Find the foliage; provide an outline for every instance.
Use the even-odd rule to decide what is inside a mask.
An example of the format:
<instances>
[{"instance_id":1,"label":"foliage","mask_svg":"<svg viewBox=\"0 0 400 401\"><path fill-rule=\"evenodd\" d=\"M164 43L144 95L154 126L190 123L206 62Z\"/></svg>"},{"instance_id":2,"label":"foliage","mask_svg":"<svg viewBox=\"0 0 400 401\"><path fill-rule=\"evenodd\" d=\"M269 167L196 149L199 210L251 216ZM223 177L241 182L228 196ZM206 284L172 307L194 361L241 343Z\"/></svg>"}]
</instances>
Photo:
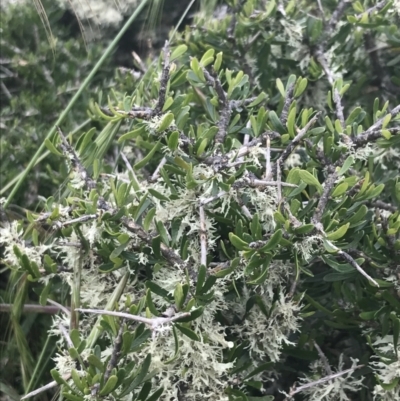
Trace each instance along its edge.
<instances>
[{"instance_id":1,"label":"foliage","mask_svg":"<svg viewBox=\"0 0 400 401\"><path fill-rule=\"evenodd\" d=\"M158 64L150 65L141 80L130 75L113 88L91 99L88 112L95 125L72 143L59 127L57 136L47 143L49 150L71 168L68 184L59 200L48 196L43 213L27 213L27 223L16 221L3 224L1 231L5 264L36 290L43 306L50 298L70 306L70 310L54 317L50 332L59 339L52 376L66 399L163 400L351 400L395 400L400 396L399 371L400 296L399 267L400 192L399 167L400 100L396 49L400 42L397 7L393 3L288 1L282 2L249 0L215 8L213 15L197 15L194 27L188 28L171 47L167 43Z\"/></svg>"},{"instance_id":2,"label":"foliage","mask_svg":"<svg viewBox=\"0 0 400 401\"><path fill-rule=\"evenodd\" d=\"M43 2L46 8L49 22L53 28L56 39L55 43L49 42L40 17L33 6L9 5L1 12L2 38L2 65L1 122L1 172L0 181L4 187L23 169L24 165L44 139L45 134L59 113L66 105L73 92L78 88L102 53L103 44L92 44L87 49L81 37L71 37L70 28L61 21L64 13L49 2ZM47 160L43 170L38 170L29 176L30 190L25 192L24 197L17 198L15 203L20 206L26 206L37 202L37 195L50 196L61 182L58 173L58 160L53 157ZM107 88L112 82L112 70L106 63L92 84L67 120L65 127L69 130L75 129L86 116L85 105L98 88Z\"/></svg>"}]
</instances>

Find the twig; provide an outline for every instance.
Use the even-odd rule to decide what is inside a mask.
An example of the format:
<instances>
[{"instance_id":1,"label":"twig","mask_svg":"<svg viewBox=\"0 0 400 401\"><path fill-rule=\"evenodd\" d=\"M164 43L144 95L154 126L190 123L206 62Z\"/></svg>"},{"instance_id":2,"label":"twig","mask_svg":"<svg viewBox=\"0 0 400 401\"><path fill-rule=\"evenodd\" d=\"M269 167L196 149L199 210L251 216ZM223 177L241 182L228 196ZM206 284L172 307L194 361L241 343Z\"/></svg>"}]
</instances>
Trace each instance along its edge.
<instances>
[{"instance_id":1,"label":"twig","mask_svg":"<svg viewBox=\"0 0 400 401\"><path fill-rule=\"evenodd\" d=\"M330 194L334 186L336 181L338 178L338 174L335 169L331 166L329 169L329 174L327 178L324 183L324 188L322 194L319 199L318 204L315 209L311 220L316 226L320 224L321 220L327 204L330 198Z\"/></svg>"},{"instance_id":2,"label":"twig","mask_svg":"<svg viewBox=\"0 0 400 401\"><path fill-rule=\"evenodd\" d=\"M362 269L356 261L347 253L337 248L338 250L338 254L344 258L347 262L357 270L365 277L377 287L380 287L378 283Z\"/></svg>"},{"instance_id":3,"label":"twig","mask_svg":"<svg viewBox=\"0 0 400 401\"><path fill-rule=\"evenodd\" d=\"M231 113L232 111L230 103L219 79L217 76L213 77L204 67L203 71L204 75L209 86L212 86L215 90L218 96L218 100L220 108L220 117L218 123L218 131L215 138L216 143L222 143L227 135L227 131L229 124Z\"/></svg>"},{"instance_id":4,"label":"twig","mask_svg":"<svg viewBox=\"0 0 400 401\"><path fill-rule=\"evenodd\" d=\"M345 127L345 121L343 111L343 107L341 102L341 98L339 92L336 87L335 87L333 91L333 100L336 106L336 114L343 128Z\"/></svg>"},{"instance_id":5,"label":"twig","mask_svg":"<svg viewBox=\"0 0 400 401\"><path fill-rule=\"evenodd\" d=\"M64 227L66 227L76 223L84 223L95 219L99 217L99 213L95 214L83 215L77 218L73 219L63 222L57 222L59 226Z\"/></svg>"},{"instance_id":6,"label":"twig","mask_svg":"<svg viewBox=\"0 0 400 401\"><path fill-rule=\"evenodd\" d=\"M354 137L352 143L355 148L358 148L364 145L377 139L383 138L382 137L382 130L381 128L377 128L375 129L370 131L370 130L364 132ZM387 128L386 130L390 132L395 134L400 133L400 127L394 127L392 128Z\"/></svg>"},{"instance_id":7,"label":"twig","mask_svg":"<svg viewBox=\"0 0 400 401\"><path fill-rule=\"evenodd\" d=\"M397 212L398 210L399 209L395 206L385 202L379 200L375 200L377 201L367 203L369 206L385 210L389 211L393 213Z\"/></svg>"},{"instance_id":8,"label":"twig","mask_svg":"<svg viewBox=\"0 0 400 401\"><path fill-rule=\"evenodd\" d=\"M62 311L68 316L70 315L70 309L55 301L50 299L47 299L47 302L57 307Z\"/></svg>"},{"instance_id":9,"label":"twig","mask_svg":"<svg viewBox=\"0 0 400 401\"><path fill-rule=\"evenodd\" d=\"M379 11L387 4L387 0L382 0L374 6L368 9L362 13L361 13L355 16L358 18L360 18L366 13L369 15L375 11Z\"/></svg>"},{"instance_id":10,"label":"twig","mask_svg":"<svg viewBox=\"0 0 400 401\"><path fill-rule=\"evenodd\" d=\"M154 109L154 114L157 115L161 113L163 107L165 102L166 90L169 78L170 64L169 66L170 60L170 55L169 44L166 40L163 50L164 57L162 63L162 72L160 82L160 88L157 103Z\"/></svg>"},{"instance_id":11,"label":"twig","mask_svg":"<svg viewBox=\"0 0 400 401\"><path fill-rule=\"evenodd\" d=\"M237 188L245 186L243 184L243 183L249 185L247 186L256 187L277 186L282 186L294 188L298 188L298 185L284 182L273 181L269 181L261 180L255 178L249 177L243 177L235 182L232 186Z\"/></svg>"},{"instance_id":12,"label":"twig","mask_svg":"<svg viewBox=\"0 0 400 401\"><path fill-rule=\"evenodd\" d=\"M56 381L52 381L46 385L39 388L23 396L20 400L22 401L22 400L30 398L37 395L50 389L58 386L58 384ZM67 374L63 376L64 381L65 380L69 380L71 378L71 374Z\"/></svg>"},{"instance_id":13,"label":"twig","mask_svg":"<svg viewBox=\"0 0 400 401\"><path fill-rule=\"evenodd\" d=\"M78 308L75 310L85 313L89 313L105 315L114 316L127 319L146 324L153 332L153 333L157 332L162 325L171 323L182 318L190 316L192 314L189 312L179 313L169 317L162 317L146 318L141 316L129 314L128 313L111 311L106 310L88 309Z\"/></svg>"},{"instance_id":14,"label":"twig","mask_svg":"<svg viewBox=\"0 0 400 401\"><path fill-rule=\"evenodd\" d=\"M200 205L199 209L200 223L200 236L201 254L200 264L206 267L207 267L207 234L205 216L204 206Z\"/></svg>"},{"instance_id":15,"label":"twig","mask_svg":"<svg viewBox=\"0 0 400 401\"><path fill-rule=\"evenodd\" d=\"M341 0L333 13L329 22L325 30L325 31L328 37L336 27L347 6L350 2L349 0Z\"/></svg>"},{"instance_id":16,"label":"twig","mask_svg":"<svg viewBox=\"0 0 400 401\"><path fill-rule=\"evenodd\" d=\"M287 89L286 96L283 108L281 114L280 119L283 125L285 125L286 124L289 112L289 109L294 97L293 95L295 83L293 82L292 82Z\"/></svg>"},{"instance_id":17,"label":"twig","mask_svg":"<svg viewBox=\"0 0 400 401\"><path fill-rule=\"evenodd\" d=\"M165 165L167 161L166 157L163 157L150 179L149 181L151 182L155 182L158 178L160 173L161 168Z\"/></svg>"},{"instance_id":18,"label":"twig","mask_svg":"<svg viewBox=\"0 0 400 401\"><path fill-rule=\"evenodd\" d=\"M325 370L328 375L332 375L333 374L327 358L315 340L313 341L315 348L316 348L322 362L323 362L325 369Z\"/></svg>"},{"instance_id":19,"label":"twig","mask_svg":"<svg viewBox=\"0 0 400 401\"><path fill-rule=\"evenodd\" d=\"M125 320L126 319L122 319L120 323L120 327L119 328L118 333L114 340L114 345L111 356L104 374L104 383L106 383L111 374L112 370L116 367L119 358L122 345L122 338L124 330Z\"/></svg>"},{"instance_id":20,"label":"twig","mask_svg":"<svg viewBox=\"0 0 400 401\"><path fill-rule=\"evenodd\" d=\"M69 334L65 328L62 324L59 324L58 326L60 330L66 341L69 348L73 348L74 346L74 345L69 335Z\"/></svg>"},{"instance_id":21,"label":"twig","mask_svg":"<svg viewBox=\"0 0 400 401\"><path fill-rule=\"evenodd\" d=\"M272 178L271 161L271 154L270 139L268 135L267 137L265 154L266 162L266 166L265 179L268 180L271 178Z\"/></svg>"},{"instance_id":22,"label":"twig","mask_svg":"<svg viewBox=\"0 0 400 401\"><path fill-rule=\"evenodd\" d=\"M60 312L61 308L60 308L56 306L45 306L33 304L24 304L23 308L22 313L35 313L52 314L56 314ZM14 306L13 304L0 304L0 312L4 312L8 313L12 312L12 310Z\"/></svg>"},{"instance_id":23,"label":"twig","mask_svg":"<svg viewBox=\"0 0 400 401\"><path fill-rule=\"evenodd\" d=\"M229 102L231 107L231 109L239 109L251 103L258 98L255 96L250 98L242 100L232 100Z\"/></svg>"},{"instance_id":24,"label":"twig","mask_svg":"<svg viewBox=\"0 0 400 401\"><path fill-rule=\"evenodd\" d=\"M89 174L84 167L74 149L70 145L59 127L57 126L57 130L62 141L59 146L66 155L70 161L73 168L77 173L81 179L85 182L85 184L89 190L95 188L96 188L96 182L90 178Z\"/></svg>"},{"instance_id":25,"label":"twig","mask_svg":"<svg viewBox=\"0 0 400 401\"><path fill-rule=\"evenodd\" d=\"M227 192L225 191L220 191L218 194L212 197L204 199L200 201L200 205L203 206L216 200L227 194Z\"/></svg>"},{"instance_id":26,"label":"twig","mask_svg":"<svg viewBox=\"0 0 400 401\"><path fill-rule=\"evenodd\" d=\"M134 180L138 181L135 173L129 161L126 156L122 151L120 154L127 168L132 175L134 179Z\"/></svg>"},{"instance_id":27,"label":"twig","mask_svg":"<svg viewBox=\"0 0 400 401\"><path fill-rule=\"evenodd\" d=\"M388 113L393 117L400 113L400 104L399 104L364 132L354 138L353 142L357 147L361 146L366 143L367 143L371 140L376 139L381 137L381 128L385 117ZM400 127L396 127L388 130L390 132L400 132Z\"/></svg>"},{"instance_id":28,"label":"twig","mask_svg":"<svg viewBox=\"0 0 400 401\"><path fill-rule=\"evenodd\" d=\"M234 159L239 159L248 154L254 148L266 142L268 135L272 141L275 139L280 138L280 134L276 132L272 131L266 131L258 137L252 140L238 149L231 150L231 151L224 155L211 156L206 158L202 160L205 164L213 166L214 170L217 172L222 169L226 168L226 164L230 162L228 161Z\"/></svg>"},{"instance_id":29,"label":"twig","mask_svg":"<svg viewBox=\"0 0 400 401\"><path fill-rule=\"evenodd\" d=\"M278 184L277 187L277 201L278 205L281 201L282 199L282 190L281 171L281 166L279 162L278 162L275 164L276 168L276 174L277 178L276 180Z\"/></svg>"},{"instance_id":30,"label":"twig","mask_svg":"<svg viewBox=\"0 0 400 401\"><path fill-rule=\"evenodd\" d=\"M330 381L334 379L342 376L346 374L351 373L357 369L361 368L365 365L358 365L353 368L348 369L343 371L332 374L315 381L310 383L307 383L301 386L292 388L289 393L289 397L293 397L296 394L308 388ZM287 398L286 397L285 401L289 399Z\"/></svg>"},{"instance_id":31,"label":"twig","mask_svg":"<svg viewBox=\"0 0 400 401\"><path fill-rule=\"evenodd\" d=\"M276 162L274 165L272 169L273 173L276 174L278 165L281 167L286 160L297 146L298 146L301 141L307 134L309 130L316 122L320 114L320 112L318 112L302 129L297 131L297 135L295 137L288 145Z\"/></svg>"}]
</instances>

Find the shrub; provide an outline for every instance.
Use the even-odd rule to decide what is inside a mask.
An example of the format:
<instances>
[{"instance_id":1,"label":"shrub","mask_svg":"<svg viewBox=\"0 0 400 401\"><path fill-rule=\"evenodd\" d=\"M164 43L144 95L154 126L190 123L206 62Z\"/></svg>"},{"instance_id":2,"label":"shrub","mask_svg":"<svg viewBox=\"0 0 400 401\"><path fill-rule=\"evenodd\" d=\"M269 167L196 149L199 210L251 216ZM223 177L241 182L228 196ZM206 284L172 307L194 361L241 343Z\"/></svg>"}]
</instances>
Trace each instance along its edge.
<instances>
[{"instance_id":1,"label":"shrub","mask_svg":"<svg viewBox=\"0 0 400 401\"><path fill-rule=\"evenodd\" d=\"M72 144L61 126L49 149L71 167L67 188L59 201L48 197L43 214L28 213L28 227L17 221L3 225L4 261L41 291L40 303L56 298L72 307L54 318L50 333L60 340L52 375L66 399L165 400L273 400L299 398L310 400L395 400L400 396L399 373L400 292L399 273L399 119L398 68L394 51L400 40L396 4L381 2L374 5L343 2L265 2L253 0L216 9L213 15L201 15L171 47L166 43L159 64L151 66L130 95L122 84L109 93L108 102L90 102L90 116L102 129L92 128ZM71 297L61 297L66 288Z\"/></svg>"}]
</instances>

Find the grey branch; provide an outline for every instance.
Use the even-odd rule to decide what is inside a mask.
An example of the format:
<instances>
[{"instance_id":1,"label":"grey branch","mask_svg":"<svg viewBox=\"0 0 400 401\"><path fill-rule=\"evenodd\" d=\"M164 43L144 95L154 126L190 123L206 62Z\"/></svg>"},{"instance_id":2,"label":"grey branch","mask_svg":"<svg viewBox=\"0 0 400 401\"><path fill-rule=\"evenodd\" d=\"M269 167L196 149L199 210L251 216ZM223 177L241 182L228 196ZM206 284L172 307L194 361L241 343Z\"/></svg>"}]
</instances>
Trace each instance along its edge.
<instances>
[{"instance_id":1,"label":"grey branch","mask_svg":"<svg viewBox=\"0 0 400 401\"><path fill-rule=\"evenodd\" d=\"M96 187L96 181L92 180L88 173L84 167L75 151L70 145L59 127L56 128L58 132L61 140L60 147L64 153L70 161L73 168L84 182L88 189L92 189Z\"/></svg>"},{"instance_id":2,"label":"grey branch","mask_svg":"<svg viewBox=\"0 0 400 401\"><path fill-rule=\"evenodd\" d=\"M304 390L332 380L352 372L357 369L361 368L365 365L358 365L358 366L339 372L326 376L320 379L313 382L307 383L301 386L297 387L293 387L289 393L289 397L293 397L296 394ZM288 398L284 399L288 401Z\"/></svg>"},{"instance_id":3,"label":"grey branch","mask_svg":"<svg viewBox=\"0 0 400 401\"><path fill-rule=\"evenodd\" d=\"M219 79L217 76L213 77L204 67L203 71L204 75L209 86L213 87L218 95L218 99L220 108L220 114L218 124L218 132L216 135L215 139L217 143L222 143L227 135L227 132L232 111L231 105Z\"/></svg>"},{"instance_id":4,"label":"grey branch","mask_svg":"<svg viewBox=\"0 0 400 401\"><path fill-rule=\"evenodd\" d=\"M294 150L300 143L302 140L307 134L309 130L316 122L320 114L319 112L300 130L298 130L298 132L295 138L291 141L273 166L272 169L273 174L277 174L277 169L278 163L281 168L283 164Z\"/></svg>"},{"instance_id":5,"label":"grey branch","mask_svg":"<svg viewBox=\"0 0 400 401\"><path fill-rule=\"evenodd\" d=\"M161 113L163 107L165 102L166 90L169 78L170 66L170 55L169 44L166 40L163 50L163 54L164 56L162 64L162 72L160 82L160 88L157 103L154 109L154 114L157 115Z\"/></svg>"},{"instance_id":6,"label":"grey branch","mask_svg":"<svg viewBox=\"0 0 400 401\"><path fill-rule=\"evenodd\" d=\"M204 206L200 205L199 209L200 223L200 236L201 254L201 258L200 263L206 267L207 267L207 234L205 217L205 213Z\"/></svg>"}]
</instances>

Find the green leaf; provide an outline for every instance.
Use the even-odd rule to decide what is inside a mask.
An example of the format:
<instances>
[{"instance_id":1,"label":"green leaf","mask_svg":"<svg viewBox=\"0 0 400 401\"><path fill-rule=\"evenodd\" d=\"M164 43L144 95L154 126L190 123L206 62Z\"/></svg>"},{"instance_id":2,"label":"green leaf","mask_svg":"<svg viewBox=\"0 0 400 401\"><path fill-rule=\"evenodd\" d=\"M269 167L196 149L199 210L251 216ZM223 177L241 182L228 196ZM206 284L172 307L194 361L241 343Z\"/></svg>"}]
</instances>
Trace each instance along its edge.
<instances>
[{"instance_id":1,"label":"green leaf","mask_svg":"<svg viewBox=\"0 0 400 401\"><path fill-rule=\"evenodd\" d=\"M306 170L301 170L300 168L299 173L299 175L302 181L303 181L307 184L316 187L318 192L321 194L323 192L323 188L322 186L316 178L311 173Z\"/></svg>"},{"instance_id":2,"label":"green leaf","mask_svg":"<svg viewBox=\"0 0 400 401\"><path fill-rule=\"evenodd\" d=\"M118 143L121 143L127 140L133 139L145 133L146 132L146 128L144 124L143 123L140 127L128 132L128 133L123 134L118 140Z\"/></svg>"},{"instance_id":3,"label":"green leaf","mask_svg":"<svg viewBox=\"0 0 400 401\"><path fill-rule=\"evenodd\" d=\"M357 118L360 114L362 110L361 107L357 107L353 109L349 116L346 120L345 124L347 125L351 125Z\"/></svg>"},{"instance_id":4,"label":"green leaf","mask_svg":"<svg viewBox=\"0 0 400 401\"><path fill-rule=\"evenodd\" d=\"M260 365L249 373L244 379L245 380L247 380L256 375L267 370L271 370L274 366L274 362L267 362Z\"/></svg>"},{"instance_id":5,"label":"green leaf","mask_svg":"<svg viewBox=\"0 0 400 401\"><path fill-rule=\"evenodd\" d=\"M179 310L181 309L183 305L185 300L183 290L182 284L180 283L178 283L175 288L174 293L174 298L177 309Z\"/></svg>"},{"instance_id":6,"label":"green leaf","mask_svg":"<svg viewBox=\"0 0 400 401\"><path fill-rule=\"evenodd\" d=\"M296 134L295 129L296 110L296 107L293 107L290 111L288 116L286 125L291 138L294 138Z\"/></svg>"},{"instance_id":7,"label":"green leaf","mask_svg":"<svg viewBox=\"0 0 400 401\"><path fill-rule=\"evenodd\" d=\"M231 261L230 267L226 269L223 269L215 273L215 277L220 278L224 277L231 273L236 269L239 264L240 260L240 258L235 258L235 259Z\"/></svg>"},{"instance_id":8,"label":"green leaf","mask_svg":"<svg viewBox=\"0 0 400 401\"><path fill-rule=\"evenodd\" d=\"M136 397L136 401L145 401L147 397L150 392L152 387L152 383L149 381L144 383L140 392L137 398Z\"/></svg>"},{"instance_id":9,"label":"green leaf","mask_svg":"<svg viewBox=\"0 0 400 401\"><path fill-rule=\"evenodd\" d=\"M170 59L170 61L172 61L178 58L184 54L187 50L188 49L187 45L183 44L181 44L175 48L171 54Z\"/></svg>"},{"instance_id":10,"label":"green leaf","mask_svg":"<svg viewBox=\"0 0 400 401\"><path fill-rule=\"evenodd\" d=\"M282 230L280 229L278 229L271 237L267 243L261 248L260 247L259 252L268 252L274 250L278 245L282 238L283 234Z\"/></svg>"},{"instance_id":11,"label":"green leaf","mask_svg":"<svg viewBox=\"0 0 400 401\"><path fill-rule=\"evenodd\" d=\"M105 396L112 392L115 388L117 384L118 380L118 377L115 375L111 375L104 386L103 387L100 391L99 395L101 396Z\"/></svg>"},{"instance_id":12,"label":"green leaf","mask_svg":"<svg viewBox=\"0 0 400 401\"><path fill-rule=\"evenodd\" d=\"M154 189L150 188L148 188L148 192L153 196L158 199L164 201L170 201L170 199L166 196L162 194Z\"/></svg>"},{"instance_id":13,"label":"green leaf","mask_svg":"<svg viewBox=\"0 0 400 401\"><path fill-rule=\"evenodd\" d=\"M254 107L258 105L264 100L268 97L267 96L264 92L261 92L254 101L250 103L247 107L250 108Z\"/></svg>"},{"instance_id":14,"label":"green leaf","mask_svg":"<svg viewBox=\"0 0 400 401\"><path fill-rule=\"evenodd\" d=\"M148 164L149 162L152 158L157 150L159 149L160 141L158 141L147 155L141 160L134 165L134 167L136 170L141 168Z\"/></svg>"},{"instance_id":15,"label":"green leaf","mask_svg":"<svg viewBox=\"0 0 400 401\"><path fill-rule=\"evenodd\" d=\"M337 197L343 195L347 190L349 186L348 183L344 182L342 182L336 186L332 192L331 196L333 197Z\"/></svg>"},{"instance_id":16,"label":"green leaf","mask_svg":"<svg viewBox=\"0 0 400 401\"><path fill-rule=\"evenodd\" d=\"M146 292L146 304L150 311L154 316L159 316L159 313L152 300L151 294L151 290L148 288Z\"/></svg>"},{"instance_id":17,"label":"green leaf","mask_svg":"<svg viewBox=\"0 0 400 401\"><path fill-rule=\"evenodd\" d=\"M283 84L281 80L282 79L277 78L276 81L276 85L278 90L283 98L286 96L286 92Z\"/></svg>"},{"instance_id":18,"label":"green leaf","mask_svg":"<svg viewBox=\"0 0 400 401\"><path fill-rule=\"evenodd\" d=\"M200 341L200 339L196 333L190 329L189 329L186 327L177 323L175 323L175 327L177 327L179 331L180 331L185 335L191 339L195 341Z\"/></svg>"},{"instance_id":19,"label":"green leaf","mask_svg":"<svg viewBox=\"0 0 400 401\"><path fill-rule=\"evenodd\" d=\"M163 392L164 388L162 387L161 387L153 393L146 401L157 401L159 399Z\"/></svg>"},{"instance_id":20,"label":"green leaf","mask_svg":"<svg viewBox=\"0 0 400 401\"><path fill-rule=\"evenodd\" d=\"M177 131L173 131L170 135L168 141L168 147L173 151L177 149L179 141L179 132Z\"/></svg>"},{"instance_id":21,"label":"green leaf","mask_svg":"<svg viewBox=\"0 0 400 401\"><path fill-rule=\"evenodd\" d=\"M248 243L242 240L237 236L235 234L231 232L230 234L229 232L229 237L230 241L234 246L236 248L239 250L250 250Z\"/></svg>"},{"instance_id":22,"label":"green leaf","mask_svg":"<svg viewBox=\"0 0 400 401\"><path fill-rule=\"evenodd\" d=\"M76 369L72 369L71 372L71 376L74 383L77 388L82 392L84 391L85 387L81 380L80 381L80 377Z\"/></svg>"},{"instance_id":23,"label":"green leaf","mask_svg":"<svg viewBox=\"0 0 400 401\"><path fill-rule=\"evenodd\" d=\"M151 209L150 209L145 218L143 224L144 229L147 231L148 231L153 220L156 212L156 208L155 207Z\"/></svg>"},{"instance_id":24,"label":"green leaf","mask_svg":"<svg viewBox=\"0 0 400 401\"><path fill-rule=\"evenodd\" d=\"M354 162L354 158L351 154L350 156L348 156L343 164L343 165L338 172L339 177L340 176L346 173L351 166L352 166Z\"/></svg>"},{"instance_id":25,"label":"green leaf","mask_svg":"<svg viewBox=\"0 0 400 401\"><path fill-rule=\"evenodd\" d=\"M305 90L307 88L308 82L307 78L302 78L300 82L298 84L295 90L294 96L295 98L300 96Z\"/></svg>"},{"instance_id":26,"label":"green leaf","mask_svg":"<svg viewBox=\"0 0 400 401\"><path fill-rule=\"evenodd\" d=\"M169 360L165 362L165 364L169 364L173 362L178 357L179 353L180 346L179 345L179 341L176 330L175 325L172 325L173 337L174 335L175 350L174 355Z\"/></svg>"},{"instance_id":27,"label":"green leaf","mask_svg":"<svg viewBox=\"0 0 400 401\"><path fill-rule=\"evenodd\" d=\"M167 130L173 121L174 120L174 116L173 113L169 112L165 114L164 114L161 119L159 124L156 130L157 133L163 132L163 131Z\"/></svg>"},{"instance_id":28,"label":"green leaf","mask_svg":"<svg viewBox=\"0 0 400 401\"><path fill-rule=\"evenodd\" d=\"M190 311L190 316L184 317L181 318L176 321L184 323L192 321L196 319L202 315L204 311L204 307L200 307L196 309Z\"/></svg>"},{"instance_id":29,"label":"green leaf","mask_svg":"<svg viewBox=\"0 0 400 401\"><path fill-rule=\"evenodd\" d=\"M287 133L287 129L285 128L277 115L275 111L271 110L270 112L269 110L268 116L271 122L272 126L278 133L283 134Z\"/></svg>"},{"instance_id":30,"label":"green leaf","mask_svg":"<svg viewBox=\"0 0 400 401\"><path fill-rule=\"evenodd\" d=\"M345 235L350 225L350 223L348 223L343 225L333 232L329 233L327 233L327 239L331 241L340 239L341 238Z\"/></svg>"},{"instance_id":31,"label":"green leaf","mask_svg":"<svg viewBox=\"0 0 400 401\"><path fill-rule=\"evenodd\" d=\"M272 259L272 254L268 253L266 254L265 255L265 259L261 273L257 277L252 280L248 281L248 284L254 285L263 284L267 278L269 270L269 265Z\"/></svg>"},{"instance_id":32,"label":"green leaf","mask_svg":"<svg viewBox=\"0 0 400 401\"><path fill-rule=\"evenodd\" d=\"M97 368L100 372L104 372L104 364L100 361L101 360L94 355L95 354L90 354L88 358L88 361L90 365L92 365Z\"/></svg>"},{"instance_id":33,"label":"green leaf","mask_svg":"<svg viewBox=\"0 0 400 401\"><path fill-rule=\"evenodd\" d=\"M196 295L200 294L203 286L204 285L207 273L207 270L205 266L203 265L201 265L198 273L196 287Z\"/></svg>"},{"instance_id":34,"label":"green leaf","mask_svg":"<svg viewBox=\"0 0 400 401\"><path fill-rule=\"evenodd\" d=\"M46 138L44 141L44 143L48 150L52 153L59 157L63 157L63 154L58 151L54 145L50 140L51 139Z\"/></svg>"},{"instance_id":35,"label":"green leaf","mask_svg":"<svg viewBox=\"0 0 400 401\"><path fill-rule=\"evenodd\" d=\"M165 245L169 246L169 235L166 229L161 221L156 221L156 225L157 231L160 235L162 241Z\"/></svg>"}]
</instances>

